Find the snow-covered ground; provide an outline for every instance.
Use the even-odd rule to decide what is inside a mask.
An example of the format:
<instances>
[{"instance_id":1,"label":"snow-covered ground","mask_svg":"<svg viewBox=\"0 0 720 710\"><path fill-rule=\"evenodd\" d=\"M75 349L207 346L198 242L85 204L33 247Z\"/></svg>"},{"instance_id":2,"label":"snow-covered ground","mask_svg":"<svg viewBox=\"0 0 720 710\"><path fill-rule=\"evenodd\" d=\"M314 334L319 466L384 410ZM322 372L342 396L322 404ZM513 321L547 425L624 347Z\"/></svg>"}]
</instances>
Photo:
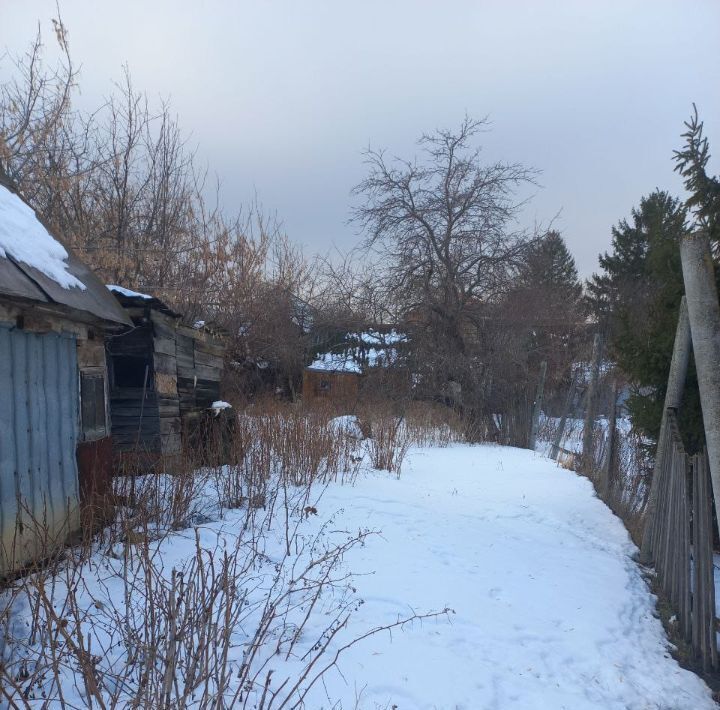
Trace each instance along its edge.
<instances>
[{"instance_id":1,"label":"snow-covered ground","mask_svg":"<svg viewBox=\"0 0 720 710\"><path fill-rule=\"evenodd\" d=\"M353 639L405 617L448 608L453 612L375 634L349 647L305 699L305 708L422 709L637 709L698 710L714 708L709 689L697 676L680 668L672 658L660 621L653 616L654 600L631 557L635 549L619 520L594 495L591 483L534 452L490 445L412 449L399 478L384 472L361 471L354 485L331 483L319 499L313 498L299 525L298 540L304 541L304 563L294 560L296 544L286 557L284 535L263 542L263 553L249 573L251 596L266 587L263 569L285 569L286 584L297 584L299 569L329 548L367 529L379 531L348 547L337 580L350 570L352 599L334 599L353 610L348 624L333 636L326 658ZM123 661L124 647L107 639L108 629L92 617L105 607L122 600L122 556L98 552L87 567L82 601L89 610L86 626L108 649L104 664L116 653L116 666ZM194 556L196 546L231 548L244 518L242 510L226 512L222 520L212 521L210 508L195 520L196 528L170 534L153 552L169 571ZM333 613L332 593L313 609L292 654L274 653L275 637L269 636L261 681L271 669L275 688L325 633ZM68 675L66 693L78 708L83 706L82 685ZM236 630L230 656L239 666L245 654L242 629ZM245 696L245 707L256 707L263 686ZM21 632L30 608L19 608L14 626ZM261 607L248 610L243 626L250 630ZM298 605L290 613L304 615L308 606Z\"/></svg>"},{"instance_id":2,"label":"snow-covered ground","mask_svg":"<svg viewBox=\"0 0 720 710\"><path fill-rule=\"evenodd\" d=\"M708 688L693 674L680 668L670 655L661 622L653 616L654 601L631 556L635 549L620 521L595 496L590 482L529 451L485 445L414 450L398 481L379 472L360 479L354 488L329 488L322 502L323 514L344 507L342 521L349 527L362 524L382 529L382 535L351 555L352 569L371 573L357 582L365 603L352 619L356 631L408 612L448 606L455 611L447 623L439 619L389 637L377 636L350 650L340 663L346 682L338 679L331 685L331 697L352 708L356 692L361 693L361 707L436 708L546 708L551 709L714 708Z\"/></svg>"}]
</instances>

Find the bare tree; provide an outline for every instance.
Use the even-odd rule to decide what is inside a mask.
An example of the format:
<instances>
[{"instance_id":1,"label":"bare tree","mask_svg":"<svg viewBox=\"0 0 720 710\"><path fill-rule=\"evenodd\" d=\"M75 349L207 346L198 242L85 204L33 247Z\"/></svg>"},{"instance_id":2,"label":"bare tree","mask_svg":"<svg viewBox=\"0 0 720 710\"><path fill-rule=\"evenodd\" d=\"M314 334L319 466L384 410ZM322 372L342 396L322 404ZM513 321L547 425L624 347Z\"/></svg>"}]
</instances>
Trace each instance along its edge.
<instances>
[{"instance_id":1,"label":"bare tree","mask_svg":"<svg viewBox=\"0 0 720 710\"><path fill-rule=\"evenodd\" d=\"M77 73L71 60L66 29L60 19L53 21L56 39L60 50L60 60L55 67L49 68L44 65L42 36L39 26L34 39L25 53L17 58L7 55L0 58L4 63L13 65L13 75L0 86L0 162L8 176L17 181L23 181L47 171L57 172L65 160L58 160L58 146L64 147L63 157L67 156L68 142L68 119L71 109L71 96L76 85Z\"/></svg>"},{"instance_id":2,"label":"bare tree","mask_svg":"<svg viewBox=\"0 0 720 710\"><path fill-rule=\"evenodd\" d=\"M489 384L486 352L480 336L493 305L507 289L514 266L520 261L530 235L516 227L516 219L523 202L517 196L518 189L533 183L536 172L519 164L481 162L480 147L474 147L475 138L487 125L487 121L466 118L457 130L440 130L420 137L421 157L413 160L388 159L383 151L368 150L366 157L370 173L353 191L365 201L354 211L354 219L366 233L365 249L378 255L384 267L380 275L407 320L414 325L414 340L419 361L415 364L428 390L437 395L450 389L454 400L462 399L469 414L478 415Z\"/></svg>"}]
</instances>

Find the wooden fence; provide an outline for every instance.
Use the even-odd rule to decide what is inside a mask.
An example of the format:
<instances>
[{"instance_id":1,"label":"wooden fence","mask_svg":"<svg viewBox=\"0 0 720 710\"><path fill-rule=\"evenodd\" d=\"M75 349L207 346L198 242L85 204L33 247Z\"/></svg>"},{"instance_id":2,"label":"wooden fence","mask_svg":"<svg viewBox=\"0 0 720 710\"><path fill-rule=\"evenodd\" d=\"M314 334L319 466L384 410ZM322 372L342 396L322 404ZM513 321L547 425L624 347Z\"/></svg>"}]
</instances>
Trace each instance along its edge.
<instances>
[{"instance_id":1,"label":"wooden fence","mask_svg":"<svg viewBox=\"0 0 720 710\"><path fill-rule=\"evenodd\" d=\"M667 409L667 422L657 447L664 453L658 457L658 465L654 473L657 478L657 509L649 535L650 557L655 566L659 583L677 618L678 628L685 641L689 643L705 671L718 667L713 556L712 488L707 453L691 456L685 453L679 432L674 410Z\"/></svg>"}]
</instances>

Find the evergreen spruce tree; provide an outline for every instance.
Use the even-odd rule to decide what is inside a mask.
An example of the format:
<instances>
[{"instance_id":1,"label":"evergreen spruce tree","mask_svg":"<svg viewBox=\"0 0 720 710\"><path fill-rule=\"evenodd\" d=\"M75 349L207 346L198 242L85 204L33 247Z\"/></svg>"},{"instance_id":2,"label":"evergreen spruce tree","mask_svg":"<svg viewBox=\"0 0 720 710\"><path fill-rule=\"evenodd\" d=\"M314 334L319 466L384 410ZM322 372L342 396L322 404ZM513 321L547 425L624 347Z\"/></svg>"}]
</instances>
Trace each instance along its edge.
<instances>
[{"instance_id":1,"label":"evergreen spruce tree","mask_svg":"<svg viewBox=\"0 0 720 710\"><path fill-rule=\"evenodd\" d=\"M557 394L562 385L568 386L572 362L577 356L581 327L584 317L583 292L575 262L559 232L553 230L529 245L519 267L514 289L509 298L508 310L514 322L526 324L525 347L529 355L528 362L531 368L537 368L543 359L548 364L546 393L552 399L553 393Z\"/></svg>"},{"instance_id":2,"label":"evergreen spruce tree","mask_svg":"<svg viewBox=\"0 0 720 710\"><path fill-rule=\"evenodd\" d=\"M603 329L610 355L631 381L632 393L627 405L634 427L654 440L658 436L681 297L684 291L678 242L687 229L687 212L681 201L657 190L641 200L639 207L632 210L630 220L623 219L612 229L612 251L599 257L602 272L593 276L587 286L589 302ZM702 439L698 389L693 365L690 369L680 421L686 444L692 449L696 448Z\"/></svg>"},{"instance_id":3,"label":"evergreen spruce tree","mask_svg":"<svg viewBox=\"0 0 720 710\"><path fill-rule=\"evenodd\" d=\"M697 110L693 104L694 113L690 120L685 123L687 130L682 136L685 140L685 148L673 152L676 163L675 170L683 176L686 188L690 194L686 204L696 220L696 226L706 230L713 246L717 257L720 251L720 178L707 175L706 167L710 157L708 140L703 135L703 123L699 120Z\"/></svg>"},{"instance_id":4,"label":"evergreen spruce tree","mask_svg":"<svg viewBox=\"0 0 720 710\"><path fill-rule=\"evenodd\" d=\"M520 287L541 293L550 302L545 305L559 308L565 313L567 309L578 305L582 295L582 289L574 259L567 248L564 240L559 232L552 230L539 240L530 246L521 266L518 279Z\"/></svg>"}]
</instances>

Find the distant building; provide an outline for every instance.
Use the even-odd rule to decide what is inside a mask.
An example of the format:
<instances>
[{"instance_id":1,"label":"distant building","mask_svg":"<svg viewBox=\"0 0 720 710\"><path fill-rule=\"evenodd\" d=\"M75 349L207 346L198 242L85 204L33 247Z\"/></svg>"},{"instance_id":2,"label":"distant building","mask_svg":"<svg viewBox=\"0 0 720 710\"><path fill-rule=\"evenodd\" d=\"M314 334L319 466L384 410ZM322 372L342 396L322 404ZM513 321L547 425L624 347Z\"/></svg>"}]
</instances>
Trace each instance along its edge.
<instances>
[{"instance_id":1,"label":"distant building","mask_svg":"<svg viewBox=\"0 0 720 710\"><path fill-rule=\"evenodd\" d=\"M318 357L310 366L306 367L303 373L303 386L302 390L303 400L308 403L315 401L326 401L345 407L350 411L356 403L359 395L359 383L362 372L361 366L350 357L331 353L327 353Z\"/></svg>"},{"instance_id":2,"label":"distant building","mask_svg":"<svg viewBox=\"0 0 720 710\"><path fill-rule=\"evenodd\" d=\"M319 353L310 365L305 368L303 375L303 399L307 402L322 400L330 401L349 410L354 407L360 394L362 382L369 376L379 371L386 372L402 364L403 358L401 351L407 340L405 335L391 329L384 332L370 330L354 333L346 333L340 343L336 344L332 351Z\"/></svg>"},{"instance_id":3,"label":"distant building","mask_svg":"<svg viewBox=\"0 0 720 710\"><path fill-rule=\"evenodd\" d=\"M109 491L111 472L111 446L104 337L131 324L126 314L92 271L75 257L24 202L0 170L0 577L17 570L32 560L47 556L50 546L60 544L81 526L81 512L92 515L96 506L102 506Z\"/></svg>"}]
</instances>

